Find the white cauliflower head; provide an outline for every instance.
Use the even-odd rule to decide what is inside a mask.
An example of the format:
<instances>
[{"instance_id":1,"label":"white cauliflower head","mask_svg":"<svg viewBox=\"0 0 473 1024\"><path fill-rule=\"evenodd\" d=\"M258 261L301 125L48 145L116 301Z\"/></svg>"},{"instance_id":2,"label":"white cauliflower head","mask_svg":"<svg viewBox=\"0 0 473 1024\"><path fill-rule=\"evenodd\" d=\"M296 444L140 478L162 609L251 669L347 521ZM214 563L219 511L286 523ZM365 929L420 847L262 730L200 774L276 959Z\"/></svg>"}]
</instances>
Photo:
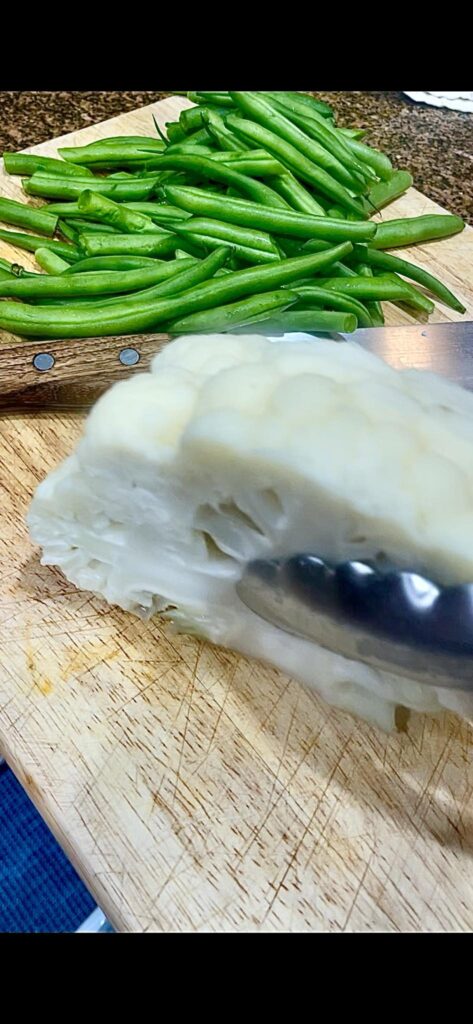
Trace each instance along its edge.
<instances>
[{"instance_id":1,"label":"white cauliflower head","mask_svg":"<svg viewBox=\"0 0 473 1024\"><path fill-rule=\"evenodd\" d=\"M71 582L141 616L166 611L181 629L197 632L215 642L269 661L322 693L330 702L391 728L396 704L433 712L443 705L468 713L471 699L452 691L436 690L344 658L265 623L243 605L234 590L248 559L309 551L336 563L350 558L392 561L446 583L473 581L472 511L473 507L473 397L453 384L427 373L395 370L354 343L319 340L275 343L260 336L205 336L184 337L168 345L154 360L151 370L115 385L95 404L76 451L38 487L29 514L30 535L43 549L43 563L58 565Z\"/></svg>"}]
</instances>

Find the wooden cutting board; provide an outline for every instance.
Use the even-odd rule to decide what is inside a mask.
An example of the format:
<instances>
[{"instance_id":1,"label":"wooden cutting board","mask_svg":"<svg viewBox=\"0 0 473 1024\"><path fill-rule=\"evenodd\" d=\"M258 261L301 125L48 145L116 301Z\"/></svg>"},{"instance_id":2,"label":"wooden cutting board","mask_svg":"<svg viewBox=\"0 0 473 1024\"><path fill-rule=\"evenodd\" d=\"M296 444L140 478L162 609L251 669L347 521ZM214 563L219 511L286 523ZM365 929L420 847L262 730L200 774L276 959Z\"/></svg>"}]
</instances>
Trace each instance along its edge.
<instances>
[{"instance_id":1,"label":"wooden cutting board","mask_svg":"<svg viewBox=\"0 0 473 1024\"><path fill-rule=\"evenodd\" d=\"M70 586L56 571L41 567L23 521L36 483L74 447L82 427L82 415L48 412L0 418L0 748L113 925L126 931L470 931L473 927L473 765L473 729L452 715L430 718L412 715L407 733L390 736L339 713L281 674L192 638L176 637L156 621L145 624ZM473 229L453 239L416 249L415 260L437 273L464 299L473 320ZM32 151L54 155L58 143L83 143L112 134L153 134L153 112L161 124L174 118L188 101L173 98L36 147ZM440 211L436 205L412 189L385 216ZM21 197L20 180L0 176L0 195ZM0 255L18 259L19 253L0 243ZM433 320L459 318L441 307ZM391 323L410 319L393 309Z\"/></svg>"}]
</instances>

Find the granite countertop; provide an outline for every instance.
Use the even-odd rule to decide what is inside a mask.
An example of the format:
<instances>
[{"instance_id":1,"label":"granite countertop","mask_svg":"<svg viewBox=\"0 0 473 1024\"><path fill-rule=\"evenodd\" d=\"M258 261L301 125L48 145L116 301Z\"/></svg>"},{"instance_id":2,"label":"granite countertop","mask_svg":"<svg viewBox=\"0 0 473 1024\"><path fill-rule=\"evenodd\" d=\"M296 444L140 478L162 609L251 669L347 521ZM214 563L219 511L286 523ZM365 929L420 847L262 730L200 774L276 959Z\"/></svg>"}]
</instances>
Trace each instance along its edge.
<instances>
[{"instance_id":1,"label":"granite countertop","mask_svg":"<svg viewBox=\"0 0 473 1024\"><path fill-rule=\"evenodd\" d=\"M354 92L316 94L333 105L341 124L367 128L367 141L385 151L397 167L405 167L413 173L415 186L436 202L473 224L473 115L415 103L399 92ZM167 94L156 92L2 92L0 96L0 144L3 149L21 149L161 99Z\"/></svg>"}]
</instances>

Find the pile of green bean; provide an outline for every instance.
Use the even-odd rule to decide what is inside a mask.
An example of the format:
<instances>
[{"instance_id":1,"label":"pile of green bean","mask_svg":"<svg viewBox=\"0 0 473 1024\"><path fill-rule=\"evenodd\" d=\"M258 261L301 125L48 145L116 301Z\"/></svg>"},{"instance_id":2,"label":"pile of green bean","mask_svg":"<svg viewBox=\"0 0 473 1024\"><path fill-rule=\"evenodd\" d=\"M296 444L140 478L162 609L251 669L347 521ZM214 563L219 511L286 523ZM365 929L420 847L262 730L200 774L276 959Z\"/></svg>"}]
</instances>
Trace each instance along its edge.
<instances>
[{"instance_id":1,"label":"pile of green bean","mask_svg":"<svg viewBox=\"0 0 473 1024\"><path fill-rule=\"evenodd\" d=\"M308 94L284 92L188 92L193 104L162 132L156 123L157 137L123 136L104 139L85 146L60 148L57 159L24 153L4 153L5 171L22 176L25 194L34 198L34 206L0 198L0 239L34 253L40 272L28 271L18 263L0 260L0 328L29 337L77 337L159 330L173 334L231 330L260 323L272 331L351 332L358 327L384 324L382 301L393 302L424 318L434 311L433 297L461 314L466 309L441 281L420 267L385 251L446 237L464 229L462 218L449 215L432 215L375 222L370 218L413 184L409 172L394 169L387 156L363 142L364 131L337 127L331 107Z\"/></svg>"}]
</instances>

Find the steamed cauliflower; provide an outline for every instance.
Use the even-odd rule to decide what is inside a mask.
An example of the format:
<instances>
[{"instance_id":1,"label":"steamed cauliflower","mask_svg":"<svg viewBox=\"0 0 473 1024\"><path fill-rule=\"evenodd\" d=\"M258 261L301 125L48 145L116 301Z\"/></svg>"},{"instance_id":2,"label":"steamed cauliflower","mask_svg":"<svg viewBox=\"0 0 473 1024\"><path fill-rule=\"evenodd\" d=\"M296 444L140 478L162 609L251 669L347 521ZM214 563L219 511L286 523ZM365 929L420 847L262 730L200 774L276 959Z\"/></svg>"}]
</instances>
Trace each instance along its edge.
<instances>
[{"instance_id":1,"label":"steamed cauliflower","mask_svg":"<svg viewBox=\"0 0 473 1024\"><path fill-rule=\"evenodd\" d=\"M168 345L154 360L151 371L114 385L93 407L77 450L39 485L28 516L32 539L43 548L43 563L59 566L70 581L137 615L166 612L181 630L196 632L215 642L267 661L319 691L330 703L361 715L387 729L393 727L396 704L432 712L446 705L468 715L473 703L465 694L433 688L350 661L266 623L242 605L234 589L246 560L310 550L335 563L351 558L388 559L447 584L473 580L473 396L447 381L419 371L396 371L351 341L272 342L260 336L187 336Z\"/></svg>"}]
</instances>

